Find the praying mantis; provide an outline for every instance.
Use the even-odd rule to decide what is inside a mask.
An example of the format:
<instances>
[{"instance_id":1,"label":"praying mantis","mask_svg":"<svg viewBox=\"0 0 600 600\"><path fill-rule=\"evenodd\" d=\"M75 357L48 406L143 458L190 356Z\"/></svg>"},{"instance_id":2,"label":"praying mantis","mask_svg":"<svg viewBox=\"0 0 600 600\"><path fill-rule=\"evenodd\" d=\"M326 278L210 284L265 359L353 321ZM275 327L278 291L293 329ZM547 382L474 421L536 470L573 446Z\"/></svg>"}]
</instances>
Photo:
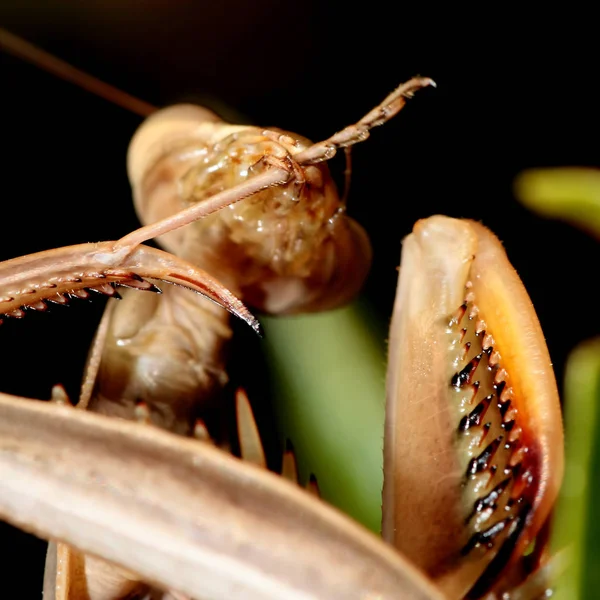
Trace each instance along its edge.
<instances>
[{"instance_id":1,"label":"praying mantis","mask_svg":"<svg viewBox=\"0 0 600 600\"><path fill-rule=\"evenodd\" d=\"M436 592L435 591L431 591L431 594L435 595ZM424 584L425 586L428 584Z\"/></svg>"}]
</instances>

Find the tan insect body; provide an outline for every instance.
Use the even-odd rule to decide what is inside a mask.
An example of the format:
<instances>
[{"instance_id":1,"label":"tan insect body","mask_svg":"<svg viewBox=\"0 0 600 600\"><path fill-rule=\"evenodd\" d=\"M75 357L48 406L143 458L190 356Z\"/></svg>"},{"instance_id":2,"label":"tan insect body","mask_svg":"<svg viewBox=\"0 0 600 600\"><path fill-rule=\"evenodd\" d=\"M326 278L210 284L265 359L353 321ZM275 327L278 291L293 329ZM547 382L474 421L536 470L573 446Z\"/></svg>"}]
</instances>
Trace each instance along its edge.
<instances>
[{"instance_id":1,"label":"tan insect body","mask_svg":"<svg viewBox=\"0 0 600 600\"><path fill-rule=\"evenodd\" d=\"M53 392L54 403L46 405L0 394L0 515L10 522L51 540L44 593L55 600L112 600L164 590L164 599L199 598L374 599L439 600L498 594L528 578L521 559L526 546L541 533L555 500L562 475L562 422L554 378L540 327L526 292L496 238L478 223L439 217L419 221L405 243L390 340L383 509L383 542L322 502L264 469L265 459L248 399L240 391L235 401L241 450L252 464L244 464L211 444L229 444L207 424L227 379L226 354L231 333L225 308L259 330L257 321L237 296L254 308L278 315L339 307L357 294L367 273L372 252L365 231L347 216L325 163L338 150L365 140L370 130L395 115L415 91L434 82L418 77L400 87L358 122L317 145L288 132L225 124L208 110L184 104L154 113L133 137L127 162L136 208L144 226L117 241L61 248L0 263L0 313L13 318L96 291L114 297L117 286L129 288L120 304L110 302L90 353L79 406L104 415L69 408L60 389ZM76 71L0 29L0 44L71 79L78 79ZM515 593L532 595L544 591L546 570L542 570ZM87 78L84 86L128 102L115 92ZM286 453L283 474L294 480L293 457ZM158 297L150 280L175 284ZM142 245L155 237L169 252ZM137 109L147 115L153 108L136 102Z\"/></svg>"}]
</instances>

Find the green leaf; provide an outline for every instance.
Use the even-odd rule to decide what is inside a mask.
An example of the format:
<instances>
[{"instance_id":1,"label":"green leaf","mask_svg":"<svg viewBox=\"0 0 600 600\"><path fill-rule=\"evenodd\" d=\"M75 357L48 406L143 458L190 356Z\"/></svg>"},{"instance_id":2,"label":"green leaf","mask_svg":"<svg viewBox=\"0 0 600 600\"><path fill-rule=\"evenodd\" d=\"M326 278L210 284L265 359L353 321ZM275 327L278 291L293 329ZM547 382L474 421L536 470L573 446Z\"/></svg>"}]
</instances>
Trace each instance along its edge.
<instances>
[{"instance_id":1,"label":"green leaf","mask_svg":"<svg viewBox=\"0 0 600 600\"><path fill-rule=\"evenodd\" d=\"M600 338L582 343L571 354L566 367L564 399L566 449L565 475L553 523L552 552L565 548L569 553L568 567L557 582L555 599L572 600L597 599L600 588L600 510L596 500L600 491Z\"/></svg>"},{"instance_id":2,"label":"green leaf","mask_svg":"<svg viewBox=\"0 0 600 600\"><path fill-rule=\"evenodd\" d=\"M284 436L291 441L297 456L300 475L305 482L311 473L316 476L321 496L378 534L381 522L381 495L383 476L383 435L385 404L385 358L384 337L377 325L370 325L355 303L349 307L321 314L283 318L265 318L261 320L265 330L265 345L272 372L277 417Z\"/></svg>"},{"instance_id":3,"label":"green leaf","mask_svg":"<svg viewBox=\"0 0 600 600\"><path fill-rule=\"evenodd\" d=\"M548 217L563 219L588 231L600 238L600 170L562 167L550 169L534 169L525 171L519 175L515 181L515 193L517 197L525 206L538 213Z\"/></svg>"}]
</instances>

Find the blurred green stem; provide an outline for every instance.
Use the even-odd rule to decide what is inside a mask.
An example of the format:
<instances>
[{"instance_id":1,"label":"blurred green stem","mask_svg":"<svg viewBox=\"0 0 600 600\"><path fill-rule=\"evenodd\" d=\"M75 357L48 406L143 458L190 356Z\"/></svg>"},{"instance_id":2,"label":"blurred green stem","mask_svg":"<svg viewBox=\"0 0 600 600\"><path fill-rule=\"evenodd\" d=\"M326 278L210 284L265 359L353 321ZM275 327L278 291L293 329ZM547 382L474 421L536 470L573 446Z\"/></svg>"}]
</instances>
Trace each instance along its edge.
<instances>
[{"instance_id":1,"label":"blurred green stem","mask_svg":"<svg viewBox=\"0 0 600 600\"><path fill-rule=\"evenodd\" d=\"M515 194L524 205L536 212L548 217L564 219L581 228L598 236L600 231L600 170L588 168L562 167L547 169L534 169L525 171L518 176L515 182Z\"/></svg>"},{"instance_id":2,"label":"blurred green stem","mask_svg":"<svg viewBox=\"0 0 600 600\"><path fill-rule=\"evenodd\" d=\"M273 386L277 416L284 439L290 440L298 458L300 476L305 481L311 473L316 476L322 497L379 534L381 517L382 455L385 402L385 360L384 335L376 325L370 325L356 302L349 307L321 314L284 318L264 318L265 345L273 377Z\"/></svg>"},{"instance_id":3,"label":"blurred green stem","mask_svg":"<svg viewBox=\"0 0 600 600\"><path fill-rule=\"evenodd\" d=\"M555 598L562 600L597 599L600 588L600 523L597 523L598 512L593 500L600 490L600 443L598 410L600 406L600 338L582 343L572 353L566 366L564 398L566 453L565 476L556 510L553 528L552 547L553 553L565 547L569 550L569 565L559 580Z\"/></svg>"}]
</instances>

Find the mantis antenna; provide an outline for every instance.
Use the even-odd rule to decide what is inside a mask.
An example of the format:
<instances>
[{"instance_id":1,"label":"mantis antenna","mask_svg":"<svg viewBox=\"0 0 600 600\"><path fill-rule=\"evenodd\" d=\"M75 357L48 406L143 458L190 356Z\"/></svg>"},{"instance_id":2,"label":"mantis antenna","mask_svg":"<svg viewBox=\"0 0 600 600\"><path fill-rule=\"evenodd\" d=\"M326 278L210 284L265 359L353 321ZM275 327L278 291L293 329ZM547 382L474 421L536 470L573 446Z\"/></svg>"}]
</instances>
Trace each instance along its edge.
<instances>
[{"instance_id":1,"label":"mantis antenna","mask_svg":"<svg viewBox=\"0 0 600 600\"><path fill-rule=\"evenodd\" d=\"M144 117L148 116L156 111L156 107L117 88L73 66L0 27L0 48L10 54L77 86L127 110Z\"/></svg>"}]
</instances>

